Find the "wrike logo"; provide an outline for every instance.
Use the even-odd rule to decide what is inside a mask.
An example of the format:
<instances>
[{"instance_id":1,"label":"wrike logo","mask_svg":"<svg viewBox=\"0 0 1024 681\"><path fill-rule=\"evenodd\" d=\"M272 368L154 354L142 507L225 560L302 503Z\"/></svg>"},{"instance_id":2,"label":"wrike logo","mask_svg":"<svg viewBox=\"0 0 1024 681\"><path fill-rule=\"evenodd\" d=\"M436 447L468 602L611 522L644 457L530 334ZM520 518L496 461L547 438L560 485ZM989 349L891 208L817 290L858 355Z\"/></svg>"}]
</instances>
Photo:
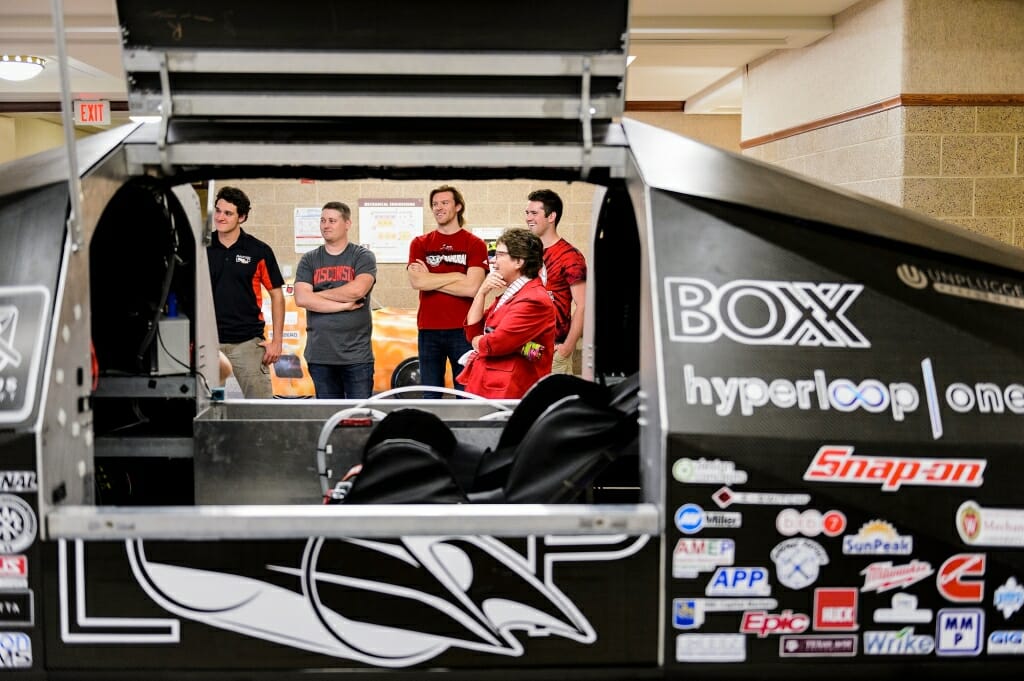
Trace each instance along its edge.
<instances>
[{"instance_id":1,"label":"wrike logo","mask_svg":"<svg viewBox=\"0 0 1024 681\"><path fill-rule=\"evenodd\" d=\"M710 343L724 336L738 343L749 345L802 346L845 348L870 348L870 342L845 315L864 288L859 284L768 281L746 279L715 285L703 279L684 277L666 277L665 287L670 339L677 342Z\"/></svg>"}]
</instances>

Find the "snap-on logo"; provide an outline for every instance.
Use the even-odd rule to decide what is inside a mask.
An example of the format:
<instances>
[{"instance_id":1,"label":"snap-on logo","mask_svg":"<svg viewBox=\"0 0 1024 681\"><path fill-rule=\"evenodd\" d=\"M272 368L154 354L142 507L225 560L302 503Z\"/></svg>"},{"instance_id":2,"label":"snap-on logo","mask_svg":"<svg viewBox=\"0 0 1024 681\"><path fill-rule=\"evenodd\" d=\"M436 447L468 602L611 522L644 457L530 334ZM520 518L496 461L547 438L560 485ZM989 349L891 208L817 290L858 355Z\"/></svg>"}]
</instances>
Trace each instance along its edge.
<instances>
[{"instance_id":1,"label":"snap-on logo","mask_svg":"<svg viewBox=\"0 0 1024 681\"><path fill-rule=\"evenodd\" d=\"M703 279L686 277L668 277L664 280L669 324L670 339L678 342L711 343L723 336L741 344L849 348L870 348L870 342L846 316L847 311L863 290L862 284L769 281L742 279L717 286Z\"/></svg>"},{"instance_id":2,"label":"snap-on logo","mask_svg":"<svg viewBox=\"0 0 1024 681\"><path fill-rule=\"evenodd\" d=\"M987 460L950 458L936 459L917 457L871 456L855 455L853 446L827 445L818 449L803 477L805 481L818 482L853 483L879 485L883 491L896 491L903 485L979 487L983 484L983 473L987 464Z\"/></svg>"}]
</instances>

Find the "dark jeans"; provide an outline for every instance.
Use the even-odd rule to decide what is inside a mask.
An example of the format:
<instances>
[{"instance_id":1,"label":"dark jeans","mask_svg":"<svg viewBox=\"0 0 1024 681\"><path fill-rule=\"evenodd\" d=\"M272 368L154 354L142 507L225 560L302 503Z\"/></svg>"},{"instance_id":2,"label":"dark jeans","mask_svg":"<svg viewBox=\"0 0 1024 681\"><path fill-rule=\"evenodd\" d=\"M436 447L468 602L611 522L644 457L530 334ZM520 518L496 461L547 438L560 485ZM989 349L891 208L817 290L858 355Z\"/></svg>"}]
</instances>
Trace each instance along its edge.
<instances>
[{"instance_id":1,"label":"dark jeans","mask_svg":"<svg viewBox=\"0 0 1024 681\"><path fill-rule=\"evenodd\" d=\"M441 387L445 386L446 361L451 363L454 389L464 390L464 386L454 381L454 377L460 373L463 367L457 362L472 346L466 338L464 330L460 328L443 330L429 329L420 329L418 333L418 344L421 384L424 385ZM423 396L427 398L439 398L443 396L439 393L425 392Z\"/></svg>"},{"instance_id":2,"label":"dark jeans","mask_svg":"<svg viewBox=\"0 0 1024 681\"><path fill-rule=\"evenodd\" d=\"M320 399L364 399L370 397L373 389L374 369L374 363L367 363L347 365L308 364L309 372L314 384L316 397Z\"/></svg>"}]
</instances>

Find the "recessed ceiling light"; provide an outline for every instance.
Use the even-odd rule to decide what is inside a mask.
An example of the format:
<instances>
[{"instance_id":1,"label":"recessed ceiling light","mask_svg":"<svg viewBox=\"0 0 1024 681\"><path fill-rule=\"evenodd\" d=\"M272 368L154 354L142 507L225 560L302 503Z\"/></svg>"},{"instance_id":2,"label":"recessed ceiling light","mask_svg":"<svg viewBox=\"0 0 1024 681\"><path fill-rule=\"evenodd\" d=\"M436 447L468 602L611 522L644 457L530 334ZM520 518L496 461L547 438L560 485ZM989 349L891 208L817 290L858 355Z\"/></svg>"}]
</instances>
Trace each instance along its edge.
<instances>
[{"instance_id":1,"label":"recessed ceiling light","mask_svg":"<svg viewBox=\"0 0 1024 681\"><path fill-rule=\"evenodd\" d=\"M39 57L26 55L13 55L3 54L0 58L0 79L12 81L24 81L33 78L41 73L44 67L45 60Z\"/></svg>"}]
</instances>

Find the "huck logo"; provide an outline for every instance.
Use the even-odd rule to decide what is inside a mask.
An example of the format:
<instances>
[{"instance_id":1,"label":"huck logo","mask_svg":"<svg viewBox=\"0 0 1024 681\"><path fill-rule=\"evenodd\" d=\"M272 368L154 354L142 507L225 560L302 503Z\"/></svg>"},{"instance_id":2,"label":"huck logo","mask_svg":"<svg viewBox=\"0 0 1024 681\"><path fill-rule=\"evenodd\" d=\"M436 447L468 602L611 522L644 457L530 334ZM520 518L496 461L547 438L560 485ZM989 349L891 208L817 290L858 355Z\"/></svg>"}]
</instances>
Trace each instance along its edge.
<instances>
[{"instance_id":1,"label":"huck logo","mask_svg":"<svg viewBox=\"0 0 1024 681\"><path fill-rule=\"evenodd\" d=\"M666 277L664 281L671 341L711 344L723 335L736 342L748 345L804 346L842 348L870 348L870 343L845 314L864 288L861 284L769 281L763 280L737 280L717 286L703 279L686 277Z\"/></svg>"}]
</instances>

